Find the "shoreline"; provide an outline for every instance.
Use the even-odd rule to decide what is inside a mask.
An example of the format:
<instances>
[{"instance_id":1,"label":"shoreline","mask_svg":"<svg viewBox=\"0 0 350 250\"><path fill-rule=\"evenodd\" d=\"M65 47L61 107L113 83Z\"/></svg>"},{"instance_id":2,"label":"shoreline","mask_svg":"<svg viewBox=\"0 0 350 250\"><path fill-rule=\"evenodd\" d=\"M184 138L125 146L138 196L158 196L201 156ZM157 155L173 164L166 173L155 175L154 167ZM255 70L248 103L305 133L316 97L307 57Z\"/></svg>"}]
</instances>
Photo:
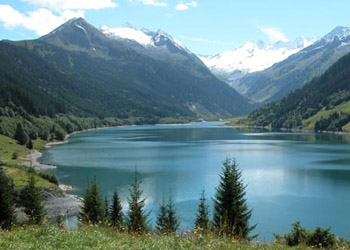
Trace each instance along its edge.
<instances>
[{"instance_id":1,"label":"shoreline","mask_svg":"<svg viewBox=\"0 0 350 250\"><path fill-rule=\"evenodd\" d=\"M44 206L47 218L54 218L61 214L67 217L76 216L80 213L81 209L82 201L81 197L71 194L67 193L75 188L74 187L61 183L58 186L63 195L58 196L51 193L47 193L48 195L44 202ZM38 150L32 150L27 156L23 158L23 162L20 164L28 167L32 167L38 171L43 171L57 168L53 165L42 164L39 160L42 157L43 153ZM54 142L50 142L46 143L43 150L47 150L54 146L68 143L68 138L79 133L86 132L101 129L112 128L110 127L102 127L100 128L93 128L74 132L66 135L63 141ZM17 216L20 221L26 220L26 216L20 207L17 211Z\"/></svg>"},{"instance_id":2,"label":"shoreline","mask_svg":"<svg viewBox=\"0 0 350 250\"><path fill-rule=\"evenodd\" d=\"M224 125L228 127L243 128L251 128L260 129L264 129L268 130L272 132L292 132L297 133L295 132L305 133L324 134L329 134L344 135L349 136L350 134L350 132L344 131L321 131L315 132L314 130L300 129L290 129L282 128L278 129L281 131L273 131L271 128L259 126L240 125L231 125L228 123L227 123Z\"/></svg>"}]
</instances>

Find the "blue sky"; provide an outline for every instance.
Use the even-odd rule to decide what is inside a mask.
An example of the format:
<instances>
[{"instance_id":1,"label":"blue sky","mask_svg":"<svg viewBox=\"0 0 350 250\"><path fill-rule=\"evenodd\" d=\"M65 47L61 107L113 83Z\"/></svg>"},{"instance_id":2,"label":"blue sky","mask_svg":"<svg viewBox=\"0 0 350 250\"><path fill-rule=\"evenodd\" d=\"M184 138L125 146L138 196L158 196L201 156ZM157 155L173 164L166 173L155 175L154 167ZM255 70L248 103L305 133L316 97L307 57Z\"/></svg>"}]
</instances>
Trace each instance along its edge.
<instances>
[{"instance_id":1,"label":"blue sky","mask_svg":"<svg viewBox=\"0 0 350 250\"><path fill-rule=\"evenodd\" d=\"M46 33L73 17L83 17L90 23L97 27L104 24L110 27L116 27L128 22L137 28L147 28L151 30L162 29L180 41L192 51L201 54L215 54L238 47L248 41L255 41L262 40L268 42L273 42L279 40L292 40L301 35L308 37L321 37L337 26L350 26L350 0L296 0L292 1L270 0L246 0L242 1L236 0L0 0L0 39L20 40L36 38Z\"/></svg>"}]
</instances>

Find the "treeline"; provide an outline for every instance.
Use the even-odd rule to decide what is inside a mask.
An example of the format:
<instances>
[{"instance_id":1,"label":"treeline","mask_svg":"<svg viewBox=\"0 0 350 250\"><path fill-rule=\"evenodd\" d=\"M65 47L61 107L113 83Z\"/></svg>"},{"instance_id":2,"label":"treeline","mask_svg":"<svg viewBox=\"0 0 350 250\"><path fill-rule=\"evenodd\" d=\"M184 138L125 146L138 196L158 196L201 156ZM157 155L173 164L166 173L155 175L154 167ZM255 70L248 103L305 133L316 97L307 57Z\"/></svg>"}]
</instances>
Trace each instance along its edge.
<instances>
[{"instance_id":1,"label":"treeline","mask_svg":"<svg viewBox=\"0 0 350 250\"><path fill-rule=\"evenodd\" d=\"M45 141L51 141L56 140L63 141L67 133L68 134L76 131L80 131L93 128L124 125L132 124L135 121L124 119L110 118L100 119L96 117L78 117L71 115L61 114L57 114L52 117L42 116L37 117L27 112L24 108L16 106L15 104L10 102L8 106L4 107L0 107L0 134L16 139L21 145L27 145L30 140L35 140L39 138Z\"/></svg>"},{"instance_id":2,"label":"treeline","mask_svg":"<svg viewBox=\"0 0 350 250\"><path fill-rule=\"evenodd\" d=\"M154 230L148 222L149 213L145 211L145 203L146 199L142 196L142 192L137 172L135 172L134 182L129 189L128 205L128 212L124 215L117 189L113 195L113 199L110 206L107 198L103 199L99 193L99 185L96 176L87 189L83 197L83 202L82 211L79 217L83 223L110 225L119 231L124 231L141 234L154 231L161 234L177 233L180 223L180 217L177 216L173 198L168 196L168 200L161 203L159 207L155 229ZM226 159L223 164L223 171L220 177L220 182L214 199L214 215L211 221L209 217L209 207L206 203L206 198L203 190L199 201L197 214L195 222L195 229L204 232L212 231L219 234L243 240L247 240L255 238L249 234L256 227L248 224L253 211L247 207L245 196L245 187L241 179L241 174L234 159Z\"/></svg>"},{"instance_id":3,"label":"treeline","mask_svg":"<svg viewBox=\"0 0 350 250\"><path fill-rule=\"evenodd\" d=\"M183 117L176 118L142 117L119 118L109 117L105 118L101 117L80 117L69 114L56 114L51 117L47 116L36 116L29 113L22 107L17 106L11 102L5 107L0 107L0 134L16 139L21 145L27 145L31 141L39 138L45 141L52 141L56 140L60 141L64 140L65 136L73 132L96 128L129 125L157 124L158 123L185 123L190 121ZM29 144L28 148L32 149Z\"/></svg>"},{"instance_id":4,"label":"treeline","mask_svg":"<svg viewBox=\"0 0 350 250\"><path fill-rule=\"evenodd\" d=\"M328 111L333 109L340 104L350 101L350 53L340 59L332 66L320 77L313 80L302 88L293 92L281 100L266 106L253 112L248 117L249 119L248 124L254 126L270 126L274 128L299 129L303 129L303 122L323 109ZM326 121L327 118L322 118L318 125L319 127L315 130L326 130L341 131L344 124L348 119L349 114L341 114L330 124L330 122Z\"/></svg>"}]
</instances>

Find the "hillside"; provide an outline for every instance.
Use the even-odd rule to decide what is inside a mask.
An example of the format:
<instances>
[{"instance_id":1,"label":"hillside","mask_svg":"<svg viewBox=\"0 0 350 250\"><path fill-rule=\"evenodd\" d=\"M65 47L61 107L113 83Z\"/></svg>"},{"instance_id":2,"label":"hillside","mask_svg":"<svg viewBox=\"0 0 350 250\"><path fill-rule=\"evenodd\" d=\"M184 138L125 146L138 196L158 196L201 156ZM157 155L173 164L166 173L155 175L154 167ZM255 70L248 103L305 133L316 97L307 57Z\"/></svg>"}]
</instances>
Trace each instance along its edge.
<instances>
[{"instance_id":1,"label":"hillside","mask_svg":"<svg viewBox=\"0 0 350 250\"><path fill-rule=\"evenodd\" d=\"M338 27L332 31L321 39L310 46L289 57L285 60L275 64L271 67L262 71L249 74L235 82L234 85L236 89L240 89L242 94L254 101L262 103L269 103L280 99L293 91L302 87L313 79L313 78L321 76L328 68L340 58L350 52L350 37L349 32L350 28L342 27Z\"/></svg>"},{"instance_id":2,"label":"hillside","mask_svg":"<svg viewBox=\"0 0 350 250\"><path fill-rule=\"evenodd\" d=\"M270 126L274 128L299 129L313 129L319 131L350 131L350 54L347 54L330 67L323 75L313 80L301 89L293 92L281 100L266 106L251 113L246 119L242 119L240 122L254 126Z\"/></svg>"},{"instance_id":3,"label":"hillside","mask_svg":"<svg viewBox=\"0 0 350 250\"><path fill-rule=\"evenodd\" d=\"M70 113L81 116L115 117L120 118L135 117L158 118L170 117L174 118L183 117L190 120L199 118L210 119L216 119L241 114L251 110L252 106L247 100L226 84L215 78L198 58L184 50L178 51L169 51L169 39L158 53L159 56L128 41L110 38L80 18L69 21L49 34L37 40L14 42L0 42L0 48L8 53L0 53L1 61L7 64L0 68L0 80L13 88L20 86L31 97L37 93L43 96L41 106L47 106L45 98L53 102L53 113ZM55 103L61 105L56 108Z\"/></svg>"}]
</instances>

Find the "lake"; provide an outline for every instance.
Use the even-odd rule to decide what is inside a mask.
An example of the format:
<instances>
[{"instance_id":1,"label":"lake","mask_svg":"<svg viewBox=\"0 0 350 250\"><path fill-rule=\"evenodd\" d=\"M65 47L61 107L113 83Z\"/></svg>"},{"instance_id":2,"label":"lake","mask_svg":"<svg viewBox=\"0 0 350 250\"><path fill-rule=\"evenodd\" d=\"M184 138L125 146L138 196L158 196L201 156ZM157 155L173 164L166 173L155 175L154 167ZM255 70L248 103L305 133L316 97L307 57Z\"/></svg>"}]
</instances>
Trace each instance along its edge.
<instances>
[{"instance_id":1,"label":"lake","mask_svg":"<svg viewBox=\"0 0 350 250\"><path fill-rule=\"evenodd\" d=\"M317 226L332 226L332 231L343 237L350 237L350 136L331 134L272 132L256 129L249 129L226 127L222 122L181 125L137 126L103 129L77 134L69 138L69 143L56 146L44 152L42 159L43 163L56 165L54 172L62 183L75 187L72 193L81 195L95 173L100 181L101 192L111 198L113 191L117 188L121 196L123 207L127 208L128 187L132 183L135 168L139 174L146 199L146 210L151 211L150 220L154 224L159 204L170 195L174 198L178 215L181 219L181 229L191 229L193 225L201 190L205 189L211 209L212 205L210 197L214 196L223 160L227 157L235 157L242 172L243 180L247 187L248 206L254 210L251 223L258 224L256 230L260 240L272 240L272 232L283 233L289 232L291 223L301 221L302 225L312 229Z\"/></svg>"}]
</instances>

